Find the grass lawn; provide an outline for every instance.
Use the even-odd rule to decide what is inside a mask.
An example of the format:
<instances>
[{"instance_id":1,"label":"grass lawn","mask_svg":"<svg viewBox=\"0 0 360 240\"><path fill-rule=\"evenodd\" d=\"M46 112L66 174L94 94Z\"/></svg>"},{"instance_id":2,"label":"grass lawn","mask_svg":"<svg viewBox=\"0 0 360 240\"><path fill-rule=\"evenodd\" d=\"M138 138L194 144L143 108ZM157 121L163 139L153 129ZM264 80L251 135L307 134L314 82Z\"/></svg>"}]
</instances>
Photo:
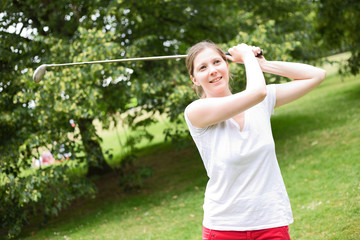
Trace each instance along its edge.
<instances>
[{"instance_id":1,"label":"grass lawn","mask_svg":"<svg viewBox=\"0 0 360 240\"><path fill-rule=\"evenodd\" d=\"M275 114L272 119L273 132L276 144L277 155L292 206L295 221L290 227L291 239L343 239L359 239L360 232L360 77L347 77L341 82L337 74L331 73L322 85L302 99L275 110ZM125 194L118 186L118 177L114 174L107 175L96 181L100 191L95 199L78 199L57 218L52 219L46 226L40 229L35 224L25 229L21 239L113 239L130 240L163 239L167 240L178 239L201 239L203 197L207 178L199 155L194 145L182 150L174 150L170 144L160 142L149 147L142 148L140 158L137 164L153 168L153 176L145 180L143 189Z\"/></svg>"},{"instance_id":2,"label":"grass lawn","mask_svg":"<svg viewBox=\"0 0 360 240\"><path fill-rule=\"evenodd\" d=\"M107 159L109 164L113 166L119 164L123 155L127 153L127 151L123 151L123 147L126 142L128 136L135 134L132 130L127 127L124 127L124 124L121 124L121 116L118 115L119 123L116 127L112 126L107 130L101 129L101 125L95 121L95 126L97 126L97 130L99 135L101 136L103 140L101 144L103 151L109 150L114 156L112 159ZM164 128L170 128L172 127L168 120L163 116L157 116L158 122L149 126L147 130L155 137L151 141L144 139L136 144L136 148L143 148L147 146L152 145L158 144L164 141L163 132Z\"/></svg>"}]
</instances>

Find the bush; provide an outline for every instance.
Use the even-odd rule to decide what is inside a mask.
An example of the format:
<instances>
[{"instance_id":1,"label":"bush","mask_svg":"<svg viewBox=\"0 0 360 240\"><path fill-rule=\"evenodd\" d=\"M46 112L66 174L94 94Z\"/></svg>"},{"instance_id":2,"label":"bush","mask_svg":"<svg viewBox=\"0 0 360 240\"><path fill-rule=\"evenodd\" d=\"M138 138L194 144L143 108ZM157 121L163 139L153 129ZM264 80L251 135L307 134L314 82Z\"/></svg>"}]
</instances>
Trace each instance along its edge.
<instances>
[{"instance_id":1,"label":"bush","mask_svg":"<svg viewBox=\"0 0 360 240\"><path fill-rule=\"evenodd\" d=\"M2 175L0 178L0 216L2 228L8 230L8 238L13 238L19 235L24 225L29 222L29 217L35 215L40 215L42 219L42 223L46 222L50 216L57 215L60 210L68 206L72 200L81 196L90 195L95 195L95 187L85 176L86 170L73 160L68 162L35 169L29 169L23 172L16 177L13 175Z\"/></svg>"}]
</instances>

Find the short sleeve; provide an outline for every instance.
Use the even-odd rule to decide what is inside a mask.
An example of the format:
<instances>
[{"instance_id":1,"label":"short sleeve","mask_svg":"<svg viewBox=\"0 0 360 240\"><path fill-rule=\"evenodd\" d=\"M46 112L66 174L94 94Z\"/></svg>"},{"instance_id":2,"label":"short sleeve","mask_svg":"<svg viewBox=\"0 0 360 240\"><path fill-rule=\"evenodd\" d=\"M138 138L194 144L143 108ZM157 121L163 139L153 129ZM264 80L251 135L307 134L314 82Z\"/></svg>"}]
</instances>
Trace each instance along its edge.
<instances>
[{"instance_id":1,"label":"short sleeve","mask_svg":"<svg viewBox=\"0 0 360 240\"><path fill-rule=\"evenodd\" d=\"M269 114L270 115L272 115L274 113L274 109L276 104L276 86L275 84L271 84L266 86L267 90L267 95L263 102L265 106L265 108Z\"/></svg>"},{"instance_id":2,"label":"short sleeve","mask_svg":"<svg viewBox=\"0 0 360 240\"><path fill-rule=\"evenodd\" d=\"M191 135L194 136L199 136L205 132L207 128L208 127L204 128L198 128L192 125L190 120L189 119L187 115L187 111L188 107L187 106L184 112L184 117L187 125L189 129Z\"/></svg>"}]
</instances>

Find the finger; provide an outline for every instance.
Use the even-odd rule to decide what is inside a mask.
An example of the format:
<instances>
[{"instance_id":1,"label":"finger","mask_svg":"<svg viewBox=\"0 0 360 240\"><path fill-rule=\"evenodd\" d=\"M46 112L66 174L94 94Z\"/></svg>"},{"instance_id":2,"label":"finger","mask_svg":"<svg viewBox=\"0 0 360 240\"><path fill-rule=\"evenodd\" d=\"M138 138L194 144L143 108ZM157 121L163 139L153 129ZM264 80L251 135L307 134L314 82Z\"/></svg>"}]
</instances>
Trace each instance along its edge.
<instances>
[{"instance_id":1,"label":"finger","mask_svg":"<svg viewBox=\"0 0 360 240\"><path fill-rule=\"evenodd\" d=\"M262 55L261 54L261 49L258 47L257 46L256 52L256 56Z\"/></svg>"},{"instance_id":2,"label":"finger","mask_svg":"<svg viewBox=\"0 0 360 240\"><path fill-rule=\"evenodd\" d=\"M226 58L231 61L234 62L234 58L230 55L226 55Z\"/></svg>"},{"instance_id":3,"label":"finger","mask_svg":"<svg viewBox=\"0 0 360 240\"><path fill-rule=\"evenodd\" d=\"M252 50L255 55L255 56L259 54L261 49L258 47L252 46Z\"/></svg>"},{"instance_id":4,"label":"finger","mask_svg":"<svg viewBox=\"0 0 360 240\"><path fill-rule=\"evenodd\" d=\"M261 58L263 58L263 51L261 48L260 50L257 54L256 52L256 57Z\"/></svg>"},{"instance_id":5,"label":"finger","mask_svg":"<svg viewBox=\"0 0 360 240\"><path fill-rule=\"evenodd\" d=\"M234 48L232 47L230 48L229 48L227 53L231 56L231 54L232 56L234 52Z\"/></svg>"}]
</instances>

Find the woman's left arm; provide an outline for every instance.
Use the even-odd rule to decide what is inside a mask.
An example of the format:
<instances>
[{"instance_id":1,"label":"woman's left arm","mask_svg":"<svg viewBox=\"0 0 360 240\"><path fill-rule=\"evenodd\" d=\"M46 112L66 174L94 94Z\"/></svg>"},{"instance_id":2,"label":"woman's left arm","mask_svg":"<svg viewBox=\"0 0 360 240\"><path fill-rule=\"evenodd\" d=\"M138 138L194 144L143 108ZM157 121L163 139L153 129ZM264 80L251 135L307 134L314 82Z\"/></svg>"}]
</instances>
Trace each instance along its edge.
<instances>
[{"instance_id":1,"label":"woman's left arm","mask_svg":"<svg viewBox=\"0 0 360 240\"><path fill-rule=\"evenodd\" d=\"M261 68L263 72L269 73L282 76L293 79L294 81L289 82L276 85L276 103L275 107L281 106L291 102L303 96L318 86L324 79L326 75L326 71L322 69L306 64L286 62L276 61L266 61L263 57L258 60Z\"/></svg>"}]
</instances>

